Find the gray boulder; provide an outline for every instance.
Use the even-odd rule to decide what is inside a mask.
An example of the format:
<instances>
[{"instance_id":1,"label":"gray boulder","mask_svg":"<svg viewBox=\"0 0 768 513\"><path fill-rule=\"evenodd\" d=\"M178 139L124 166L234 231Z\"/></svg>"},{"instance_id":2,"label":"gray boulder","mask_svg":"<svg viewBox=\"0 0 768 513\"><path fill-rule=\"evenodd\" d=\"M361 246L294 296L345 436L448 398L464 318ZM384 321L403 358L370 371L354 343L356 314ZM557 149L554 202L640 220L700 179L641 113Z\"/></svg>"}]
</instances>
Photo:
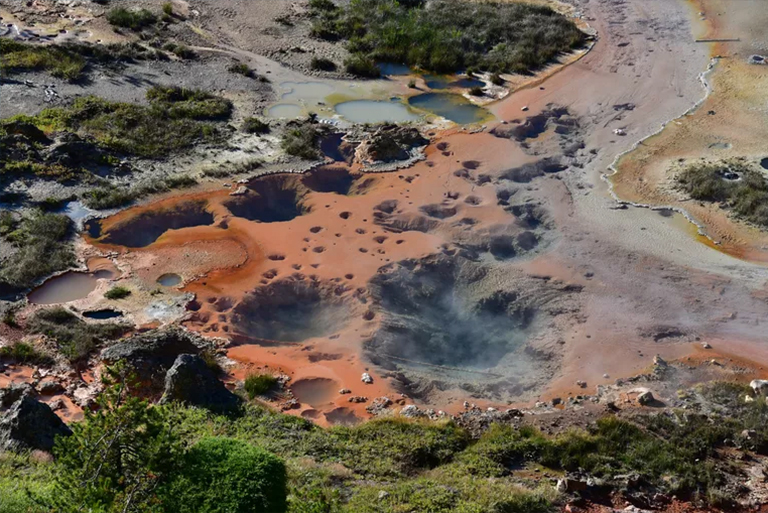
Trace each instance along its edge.
<instances>
[{"instance_id":1,"label":"gray boulder","mask_svg":"<svg viewBox=\"0 0 768 513\"><path fill-rule=\"evenodd\" d=\"M166 329L155 330L133 336L122 340L102 351L101 358L106 364L113 364L122 360L140 382L142 386L138 393L145 396L156 396L162 393L165 383L166 372L173 366L176 359L180 354L199 354L203 349L211 347L211 343L200 337L177 327L164 328Z\"/></svg>"},{"instance_id":2,"label":"gray boulder","mask_svg":"<svg viewBox=\"0 0 768 513\"><path fill-rule=\"evenodd\" d=\"M29 384L13 385L0 391L0 448L17 451L22 450L37 450L52 451L56 436L69 436L72 432L51 409L48 405L37 400L34 390Z\"/></svg>"},{"instance_id":3,"label":"gray boulder","mask_svg":"<svg viewBox=\"0 0 768 513\"><path fill-rule=\"evenodd\" d=\"M177 357L173 365L166 374L164 392L160 402L165 403L176 401L190 405L203 407L216 412L230 412L238 408L240 401L239 397L229 391L200 357L192 354L182 354Z\"/></svg>"}]
</instances>

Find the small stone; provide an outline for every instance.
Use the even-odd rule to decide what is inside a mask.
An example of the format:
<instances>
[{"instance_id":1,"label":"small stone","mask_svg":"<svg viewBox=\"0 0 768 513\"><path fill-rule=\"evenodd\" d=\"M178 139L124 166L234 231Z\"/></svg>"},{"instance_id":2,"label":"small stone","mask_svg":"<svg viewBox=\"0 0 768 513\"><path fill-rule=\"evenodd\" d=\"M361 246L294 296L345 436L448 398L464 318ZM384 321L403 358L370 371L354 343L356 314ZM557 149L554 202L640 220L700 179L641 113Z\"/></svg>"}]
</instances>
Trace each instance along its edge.
<instances>
[{"instance_id":1,"label":"small stone","mask_svg":"<svg viewBox=\"0 0 768 513\"><path fill-rule=\"evenodd\" d=\"M378 499L381 500L382 500L388 497L389 495L389 493L383 490L381 490L378 494Z\"/></svg>"},{"instance_id":2,"label":"small stone","mask_svg":"<svg viewBox=\"0 0 768 513\"><path fill-rule=\"evenodd\" d=\"M365 372L362 374L361 381L366 384L371 384L373 383L373 379L370 375L369 373Z\"/></svg>"},{"instance_id":3,"label":"small stone","mask_svg":"<svg viewBox=\"0 0 768 513\"><path fill-rule=\"evenodd\" d=\"M529 108L528 106L523 106L521 109L521 111L526 112L530 109Z\"/></svg>"},{"instance_id":4,"label":"small stone","mask_svg":"<svg viewBox=\"0 0 768 513\"><path fill-rule=\"evenodd\" d=\"M654 401L654 397L651 391L645 391L641 393L640 393L637 398L638 403L642 405L648 405L652 403Z\"/></svg>"},{"instance_id":5,"label":"small stone","mask_svg":"<svg viewBox=\"0 0 768 513\"><path fill-rule=\"evenodd\" d=\"M702 348L707 349L711 349L712 346L708 343L706 342L702 342Z\"/></svg>"},{"instance_id":6,"label":"small stone","mask_svg":"<svg viewBox=\"0 0 768 513\"><path fill-rule=\"evenodd\" d=\"M347 388L343 388L339 390L339 394L342 395L351 393L351 390Z\"/></svg>"}]
</instances>

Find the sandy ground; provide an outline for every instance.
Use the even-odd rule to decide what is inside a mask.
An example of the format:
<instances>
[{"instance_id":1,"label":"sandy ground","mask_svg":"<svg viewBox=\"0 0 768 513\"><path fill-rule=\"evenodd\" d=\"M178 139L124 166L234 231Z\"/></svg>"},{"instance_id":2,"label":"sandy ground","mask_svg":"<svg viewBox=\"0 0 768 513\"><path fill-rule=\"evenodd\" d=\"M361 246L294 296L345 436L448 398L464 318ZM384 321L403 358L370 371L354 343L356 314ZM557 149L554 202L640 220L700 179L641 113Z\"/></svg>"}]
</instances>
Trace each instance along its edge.
<instances>
[{"instance_id":1,"label":"sandy ground","mask_svg":"<svg viewBox=\"0 0 768 513\"><path fill-rule=\"evenodd\" d=\"M126 251L121 247L96 244L101 250L119 250L134 283L149 289L158 275L168 272L180 273L186 282L182 290L198 296L185 324L207 334L233 338L229 356L244 365L234 372L237 377L255 367L288 373L294 382L321 377L370 399L383 395L401 399L393 372L370 364L360 346L378 327L382 319L368 307L370 281L386 264L455 249L499 227L520 226L523 216L499 204L499 190L509 190L511 207L536 206L548 221L537 235L538 247L491 267L504 270L498 283L524 286L534 280L555 284L554 296L565 297L561 313L552 315L527 346L547 363L537 385L519 396L527 401L584 392L575 381L586 381L590 389L645 369L657 353L670 360L701 354L701 342L710 343L718 354L768 365L768 353L760 323L768 312L764 269L702 244L693 227L680 216L641 208L619 209L602 177L616 157L695 105L706 94L698 75L707 69L713 49L693 38L707 28L698 20L702 7L670 0L575 2L575 7L599 33L598 43L586 56L542 82L520 90L491 107L500 122L475 135L455 130L437 134L425 160L404 171L355 178L356 193L343 195L313 191L302 198L309 212L284 223L260 223L233 216L226 207L231 188L165 200L169 206L193 199L205 199L214 224L167 232L149 247ZM341 329L294 344L253 344L232 325L233 309L248 294L299 272L307 280L339 288L338 299L347 305L347 322ZM494 136L490 129L507 129L553 105L564 106L579 125L575 133L565 136L549 131L524 141ZM375 209L386 200L398 200L399 216L423 215L422 206L439 205L457 210L430 230L390 233L374 223ZM499 404L476 393L452 389L418 397L420 403L450 410L459 408L465 397L483 405ZM567 169L525 181L504 179L509 172L547 157L564 159ZM239 54L272 70L283 69L267 58L248 53L249 44L237 28L242 19L222 24L221 32L229 32ZM352 404L341 394L329 398L322 412L345 408L361 418L368 403ZM152 204L124 211L104 222L105 232L159 206ZM292 411L324 423L313 404ZM476 222L468 232L453 222L469 216ZM364 386L359 378L367 370L375 382ZM205 251L196 245L220 245L220 253ZM564 150L565 143L582 144L576 151ZM542 296L549 288L535 286L529 289Z\"/></svg>"}]
</instances>

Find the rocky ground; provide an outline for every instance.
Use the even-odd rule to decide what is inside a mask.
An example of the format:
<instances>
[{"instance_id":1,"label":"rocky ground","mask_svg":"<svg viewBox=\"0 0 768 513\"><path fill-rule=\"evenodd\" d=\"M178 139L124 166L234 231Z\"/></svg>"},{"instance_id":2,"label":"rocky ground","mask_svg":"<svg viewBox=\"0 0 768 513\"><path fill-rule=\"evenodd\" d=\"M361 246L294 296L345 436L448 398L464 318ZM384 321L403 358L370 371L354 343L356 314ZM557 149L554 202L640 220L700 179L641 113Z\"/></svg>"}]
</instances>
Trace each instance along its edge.
<instances>
[{"instance_id":1,"label":"rocky ground","mask_svg":"<svg viewBox=\"0 0 768 513\"><path fill-rule=\"evenodd\" d=\"M170 192L100 220L75 248L82 267L98 258L111 260L116 273L67 307L82 322L82 312L117 308L134 335L74 364L57 356L55 365L21 364L5 354L0 384L27 382L3 395L5 443L24 442L18 432L28 413L44 426L29 447L46 449L50 432L67 429L48 410L70 423L94 405L102 364L128 359L149 386L152 400L181 400L202 406L235 406L245 378L256 371L279 375L280 389L260 401L323 425L353 423L370 417L449 418L477 436L495 421L513 425L531 424L551 435L588 427L607 414L634 421L638 415L671 415L675 410L711 414L716 410L697 390L697 383L765 379L768 356L760 323L768 312L764 269L702 244L691 224L670 208L651 210L617 202L613 193L642 204L651 196L659 207L684 207L665 196L660 162L702 150L695 142L703 111L730 112L743 72L757 84L760 66L741 63L744 52L759 48L760 31L713 0L694 16L682 2L575 2L573 8L599 33L598 44L576 63L490 106L497 120L476 130L396 127L315 128L334 154L311 161L283 155L278 133L305 125L271 120L272 135L242 133L240 123L277 99L275 79L307 79L312 55L344 60L341 47L309 38L305 6L289 2L172 2L180 20L170 24L164 37L186 44L199 55L194 60L143 60L117 68L91 68L84 83L69 83L37 71L2 79L1 115L32 114L91 93L110 100L142 104L151 85L177 85L216 93L234 103L226 141L157 161L130 159L131 174L110 178L117 184L181 175L197 177L198 185L182 194ZM572 498L565 511L657 510L697 512L696 505L612 482L605 488L588 475L538 475ZM2 5L2 18L34 25L63 23L82 40L124 40L105 25L100 6L44 3ZM747 507L765 504L762 456L722 455L735 466L725 481ZM54 357L59 350L46 336L27 334L44 305L24 304L0 326L5 348L21 340ZM707 46L694 40L718 8L727 11L728 30L745 29L753 39L747 46ZM694 114L674 122L706 95L698 76L707 68L711 52L731 51L730 75L714 72L715 91ZM5 188L36 200L82 192L82 186L18 180ZM734 223L708 205L689 211L727 234ZM603 178L615 161L640 140L644 141L621 162L613 190ZM228 71L233 62L247 63L263 81ZM106 290L119 284L131 291L127 299L104 298ZM737 244L764 236L737 225ZM182 281L170 288L158 288L157 279L172 273ZM329 389L320 397L300 396L306 384ZM225 388L209 364L222 365ZM763 401L759 390L740 399ZM644 140L666 123L669 127L654 139ZM643 164L625 172L623 162ZM140 4L159 11L158 1ZM760 156L749 138L750 156ZM192 382L205 393L190 393ZM746 120L759 126L757 113Z\"/></svg>"}]
</instances>

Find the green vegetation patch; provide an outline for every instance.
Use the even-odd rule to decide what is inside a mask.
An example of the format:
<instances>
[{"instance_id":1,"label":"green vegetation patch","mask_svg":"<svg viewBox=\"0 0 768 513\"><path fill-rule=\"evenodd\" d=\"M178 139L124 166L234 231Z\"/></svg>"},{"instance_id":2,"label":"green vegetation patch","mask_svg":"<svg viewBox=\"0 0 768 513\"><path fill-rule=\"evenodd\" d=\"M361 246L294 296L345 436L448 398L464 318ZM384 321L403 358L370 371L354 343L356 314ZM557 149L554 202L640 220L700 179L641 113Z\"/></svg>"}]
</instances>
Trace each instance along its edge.
<instances>
[{"instance_id":1,"label":"green vegetation patch","mask_svg":"<svg viewBox=\"0 0 768 513\"><path fill-rule=\"evenodd\" d=\"M242 130L247 133L256 134L264 134L270 132L270 127L268 123L258 118L254 117L249 117L244 119L242 127Z\"/></svg>"},{"instance_id":2,"label":"green vegetation patch","mask_svg":"<svg viewBox=\"0 0 768 513\"><path fill-rule=\"evenodd\" d=\"M242 441L220 437L210 437L201 440L186 452L180 472L161 493L167 504L175 504L179 513L248 513L253 511L276 512L286 512L286 469L282 460L262 449Z\"/></svg>"},{"instance_id":3,"label":"green vegetation patch","mask_svg":"<svg viewBox=\"0 0 768 513\"><path fill-rule=\"evenodd\" d=\"M0 54L2 58L0 62L0 72L4 74L22 71L48 71L53 76L68 80L75 80L79 78L86 66L86 60L80 55L75 52L63 47L51 45L36 45L20 43L6 38L0 38Z\"/></svg>"},{"instance_id":4,"label":"green vegetation patch","mask_svg":"<svg viewBox=\"0 0 768 513\"><path fill-rule=\"evenodd\" d=\"M117 7L110 10L107 14L107 21L112 25L117 27L126 28L137 31L153 25L157 22L157 16L146 9L130 10L121 7Z\"/></svg>"},{"instance_id":5,"label":"green vegetation patch","mask_svg":"<svg viewBox=\"0 0 768 513\"><path fill-rule=\"evenodd\" d=\"M112 102L92 96L76 99L70 107L46 109L36 116L19 116L10 119L29 123L46 132L67 130L94 139L99 146L108 150L151 158L165 157L168 153L191 147L200 140L214 141L218 139L217 127L201 120L214 120L227 119L233 107L228 101L205 93L177 88L156 88L148 91L151 106Z\"/></svg>"},{"instance_id":6,"label":"green vegetation patch","mask_svg":"<svg viewBox=\"0 0 768 513\"><path fill-rule=\"evenodd\" d=\"M110 323L88 323L82 320L66 309L59 307L37 311L28 322L29 330L33 333L40 333L55 341L59 351L73 363L80 363L86 360L93 350L108 341L116 339L124 335L130 329L125 325Z\"/></svg>"},{"instance_id":7,"label":"green vegetation patch","mask_svg":"<svg viewBox=\"0 0 768 513\"><path fill-rule=\"evenodd\" d=\"M71 219L63 215L40 212L34 212L17 221L13 217L3 216L4 243L10 243L18 248L0 267L0 290L19 291L32 286L42 278L71 267L76 262L70 238L72 231Z\"/></svg>"},{"instance_id":8,"label":"green vegetation patch","mask_svg":"<svg viewBox=\"0 0 768 513\"><path fill-rule=\"evenodd\" d=\"M111 300L117 300L125 298L131 295L131 290L125 287L121 286L116 286L108 290L104 295L104 297Z\"/></svg>"},{"instance_id":9,"label":"green vegetation patch","mask_svg":"<svg viewBox=\"0 0 768 513\"><path fill-rule=\"evenodd\" d=\"M726 494L726 475L742 475L731 465L740 450L766 454L768 407L764 401L743 402L748 386L719 383L702 386L696 395L706 401L709 416L691 410L636 416L631 420L607 416L584 430L575 429L552 437L528 426L493 425L477 440L452 422L430 422L394 418L373 420L355 427L320 428L302 419L248 404L238 417L225 416L176 404L154 406L126 395L126 384L120 381L101 396L97 412L88 411L84 422L72 424L74 436L58 441L55 463L38 464L22 457L0 455L0 490L13 500L15 511L51 511L31 508L24 502L27 492L56 511L120 511L130 499L138 511L244 512L248 511L358 513L450 512L471 513L543 513L555 510L558 497L548 479L541 479L539 487L524 487L518 471L524 467L549 468L556 472L577 471L610 481L620 475L633 475L633 488L648 494L659 492L731 510L733 497ZM45 483L54 483L54 494Z\"/></svg>"},{"instance_id":10,"label":"green vegetation patch","mask_svg":"<svg viewBox=\"0 0 768 513\"><path fill-rule=\"evenodd\" d=\"M20 364L43 365L49 365L53 363L53 359L47 355L39 351L33 345L23 342L16 342L0 348L0 357L8 358Z\"/></svg>"},{"instance_id":11,"label":"green vegetation patch","mask_svg":"<svg viewBox=\"0 0 768 513\"><path fill-rule=\"evenodd\" d=\"M753 165L746 161L733 159L728 161L712 162L698 162L685 166L677 176L677 181L680 187L694 199L702 201L718 203L724 208L728 209L739 218L763 227L768 227L768 182L764 174Z\"/></svg>"},{"instance_id":12,"label":"green vegetation patch","mask_svg":"<svg viewBox=\"0 0 768 513\"><path fill-rule=\"evenodd\" d=\"M347 63L347 71L364 76L377 76L373 62L395 62L435 72L454 72L468 67L495 72L527 73L542 67L563 53L584 46L586 36L568 19L545 6L522 3L466 2L458 0L440 0L433 2L418 0L399 1L393 0L352 0L348 5L338 6L328 0L311 0L310 7L314 20L312 32L315 37L331 40L346 40L348 50L354 55Z\"/></svg>"},{"instance_id":13,"label":"green vegetation patch","mask_svg":"<svg viewBox=\"0 0 768 513\"><path fill-rule=\"evenodd\" d=\"M281 142L281 147L287 154L297 156L307 160L314 160L320 158L321 154L319 149L320 131L311 119L306 122L290 122L283 131Z\"/></svg>"},{"instance_id":14,"label":"green vegetation patch","mask_svg":"<svg viewBox=\"0 0 768 513\"><path fill-rule=\"evenodd\" d=\"M254 399L257 396L265 394L275 388L277 384L277 378L270 374L263 373L258 375L254 373L247 376L244 382L244 387L247 394L250 399Z\"/></svg>"}]
</instances>

